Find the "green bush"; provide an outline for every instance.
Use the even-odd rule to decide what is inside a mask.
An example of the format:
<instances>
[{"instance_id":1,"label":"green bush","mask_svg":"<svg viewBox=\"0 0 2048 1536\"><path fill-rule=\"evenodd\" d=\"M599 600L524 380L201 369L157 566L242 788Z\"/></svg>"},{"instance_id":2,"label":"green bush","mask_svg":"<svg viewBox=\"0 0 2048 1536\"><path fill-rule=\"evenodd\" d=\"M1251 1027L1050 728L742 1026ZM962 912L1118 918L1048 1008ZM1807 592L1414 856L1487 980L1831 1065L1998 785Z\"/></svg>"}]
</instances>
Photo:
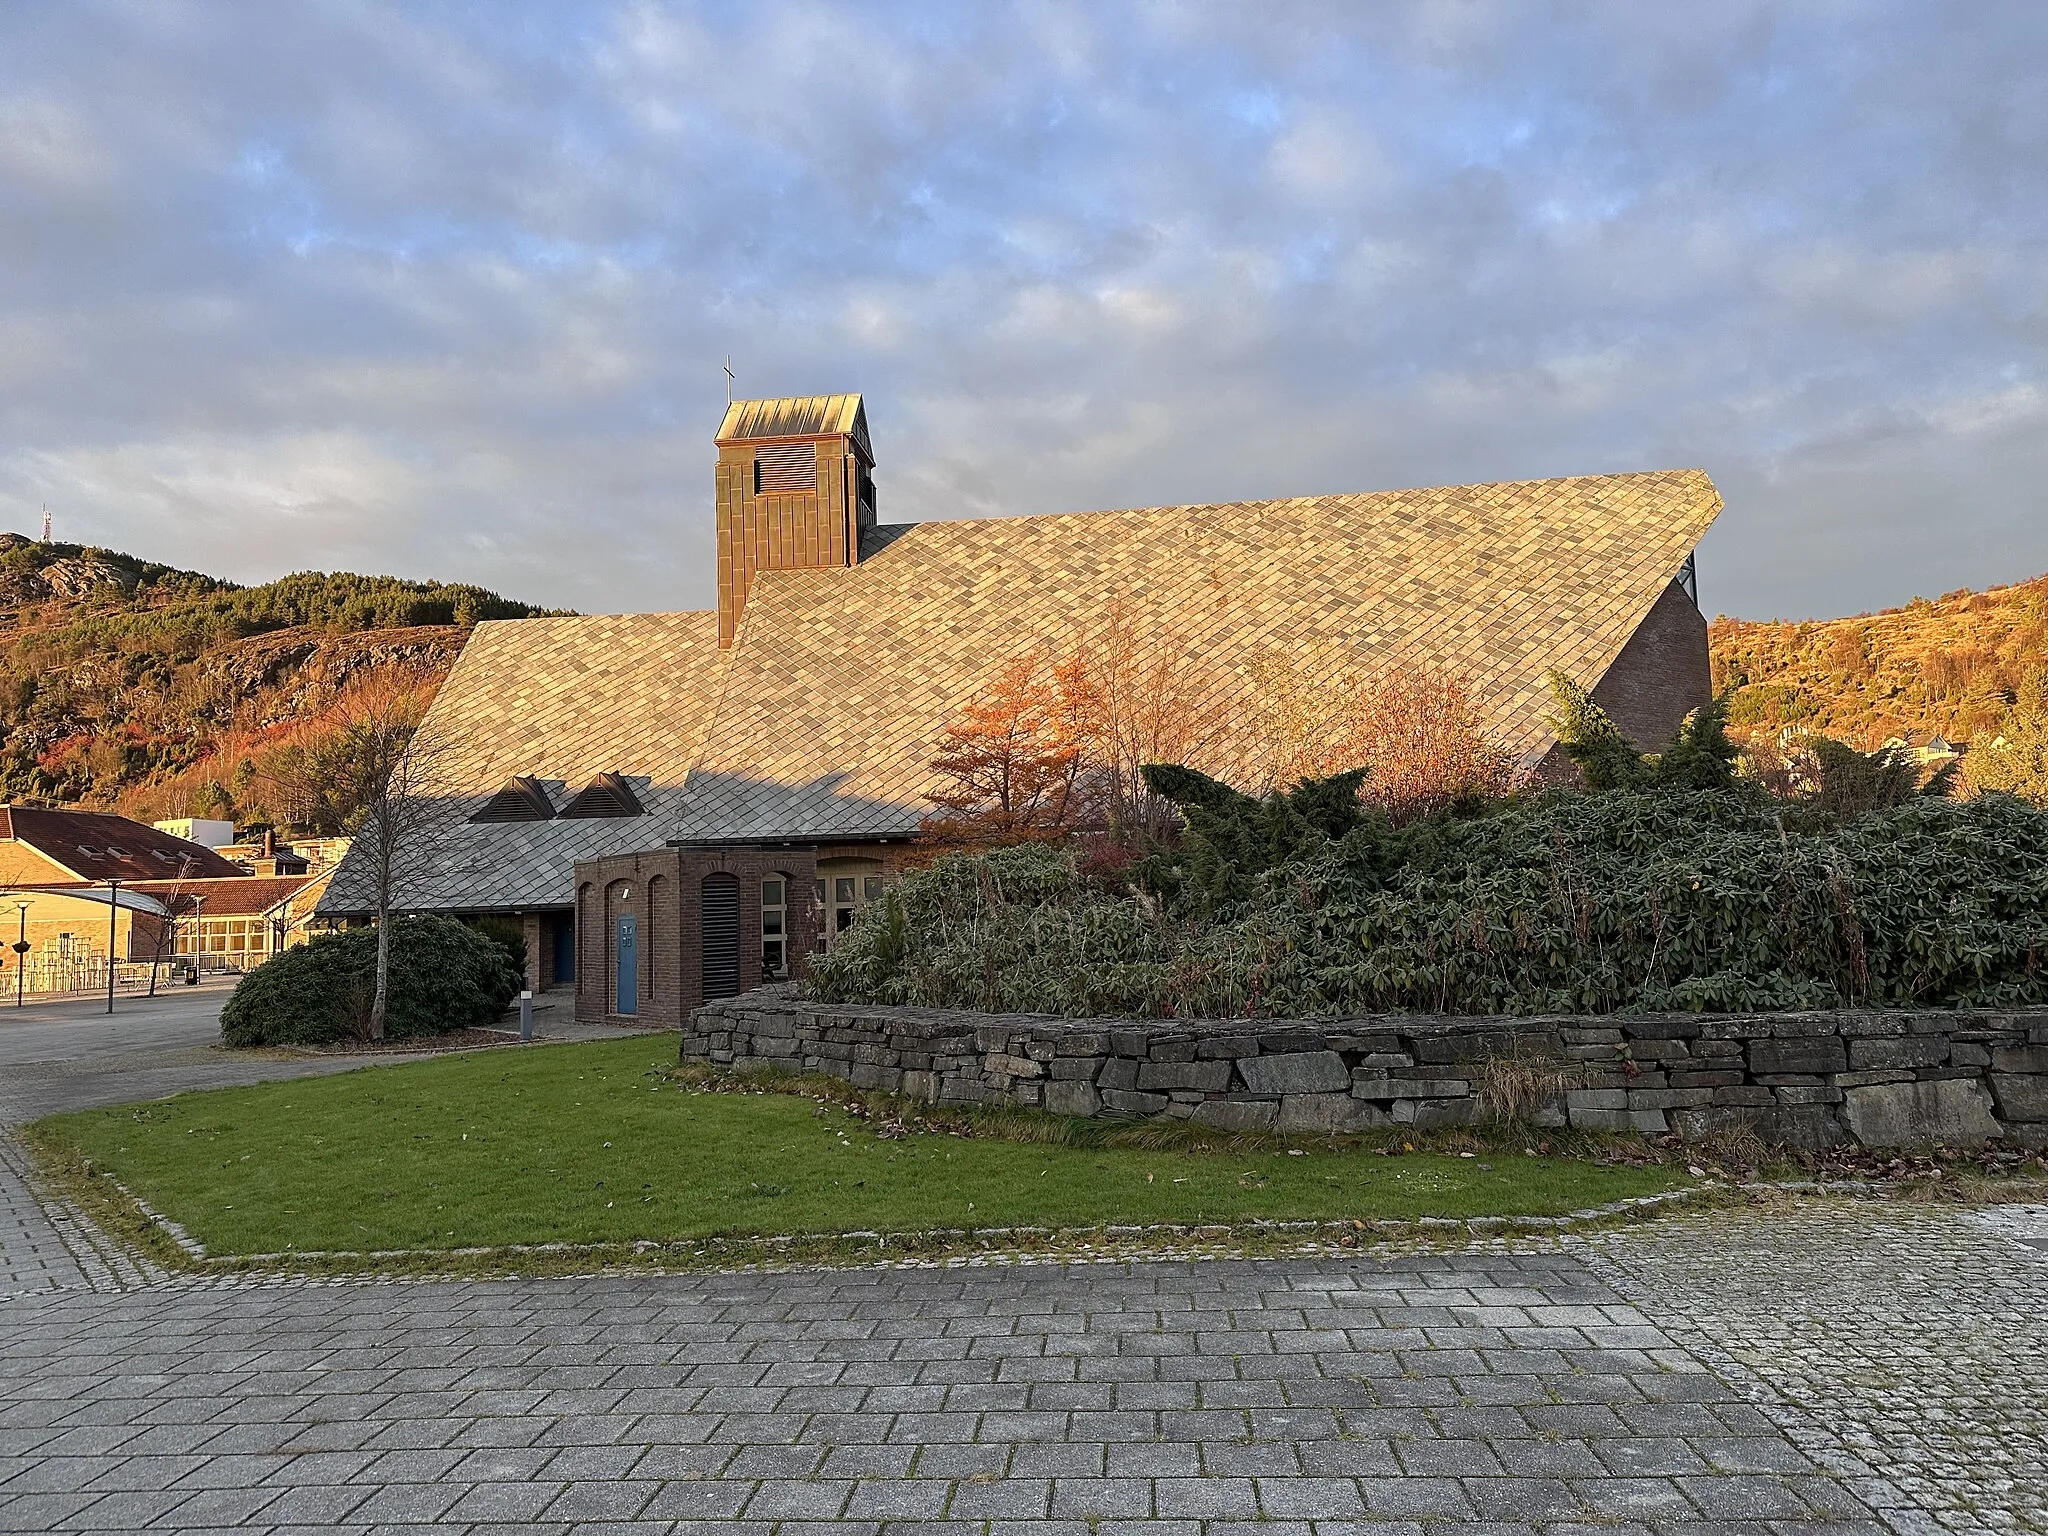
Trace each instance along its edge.
<instances>
[{"instance_id":1,"label":"green bush","mask_svg":"<svg viewBox=\"0 0 2048 1536\"><path fill-rule=\"evenodd\" d=\"M350 1038L366 1038L375 971L376 930L367 926L315 937L307 944L277 954L242 978L222 1011L222 1040L229 1046L324 1044ZM501 1014L522 983L503 946L454 918L430 917L397 919L392 923L385 1028L386 1038L422 1037L489 1024Z\"/></svg>"},{"instance_id":2,"label":"green bush","mask_svg":"<svg viewBox=\"0 0 2048 1536\"><path fill-rule=\"evenodd\" d=\"M474 920L472 927L501 947L515 973L524 976L527 962L527 950L524 927L520 919L498 916L484 916Z\"/></svg>"},{"instance_id":3,"label":"green bush","mask_svg":"<svg viewBox=\"0 0 2048 1536\"><path fill-rule=\"evenodd\" d=\"M1091 1017L1345 1016L1382 1012L1508 1014L1766 1010L1849 1006L2004 1007L2048 1003L2048 815L2003 795L1959 803L1924 797L1854 818L1793 818L1760 793L1663 789L1537 795L1488 816L1392 828L1368 819L1314 848L1301 841L1302 817L1287 818L1288 856L1240 882L1211 870L1216 848L1187 847L1186 885L1113 889L1084 880L1067 853L1039 846L951 856L905 879L810 968L820 998Z\"/></svg>"}]
</instances>

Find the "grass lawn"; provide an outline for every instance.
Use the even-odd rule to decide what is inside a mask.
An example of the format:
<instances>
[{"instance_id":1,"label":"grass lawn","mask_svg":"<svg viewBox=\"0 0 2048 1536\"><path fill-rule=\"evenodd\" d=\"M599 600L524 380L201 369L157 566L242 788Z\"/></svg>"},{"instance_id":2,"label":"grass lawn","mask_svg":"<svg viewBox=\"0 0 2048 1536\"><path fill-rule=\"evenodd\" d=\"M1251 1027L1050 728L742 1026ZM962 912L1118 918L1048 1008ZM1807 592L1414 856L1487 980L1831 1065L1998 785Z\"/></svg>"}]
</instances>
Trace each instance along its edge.
<instances>
[{"instance_id":1,"label":"grass lawn","mask_svg":"<svg viewBox=\"0 0 2048 1536\"><path fill-rule=\"evenodd\" d=\"M676 1061L672 1036L493 1051L52 1117L36 1125L37 1140L60 1156L89 1158L221 1255L307 1250L350 1251L1030 1225L1059 1227L1277 1219L1553 1214L1684 1183L1671 1172L1520 1155L1387 1157L1360 1150L1170 1151L1064 1145L928 1134L883 1141L864 1122L792 1094L693 1092L663 1077Z\"/></svg>"}]
</instances>

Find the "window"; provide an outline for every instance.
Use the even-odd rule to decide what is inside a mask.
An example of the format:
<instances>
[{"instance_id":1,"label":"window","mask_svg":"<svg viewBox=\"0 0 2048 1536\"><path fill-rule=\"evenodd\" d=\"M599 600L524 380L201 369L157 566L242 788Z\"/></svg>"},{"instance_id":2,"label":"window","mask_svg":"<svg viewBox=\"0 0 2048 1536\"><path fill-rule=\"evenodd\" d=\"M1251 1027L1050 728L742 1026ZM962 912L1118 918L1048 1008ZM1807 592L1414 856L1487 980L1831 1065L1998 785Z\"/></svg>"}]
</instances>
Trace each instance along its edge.
<instances>
[{"instance_id":1,"label":"window","mask_svg":"<svg viewBox=\"0 0 2048 1536\"><path fill-rule=\"evenodd\" d=\"M814 491L817 487L817 460L814 445L807 443L764 445L757 450L755 461L755 493L766 494Z\"/></svg>"},{"instance_id":2,"label":"window","mask_svg":"<svg viewBox=\"0 0 2048 1536\"><path fill-rule=\"evenodd\" d=\"M763 953L762 970L764 980L787 980L788 973L787 882L780 875L764 879L762 883L762 925Z\"/></svg>"},{"instance_id":3,"label":"window","mask_svg":"<svg viewBox=\"0 0 2048 1536\"><path fill-rule=\"evenodd\" d=\"M126 858L128 855L128 850L117 846L109 845L106 851L108 855L119 858Z\"/></svg>"},{"instance_id":4,"label":"window","mask_svg":"<svg viewBox=\"0 0 2048 1536\"><path fill-rule=\"evenodd\" d=\"M80 844L75 846L79 854L89 857L97 857L100 851L96 846Z\"/></svg>"},{"instance_id":5,"label":"window","mask_svg":"<svg viewBox=\"0 0 2048 1536\"><path fill-rule=\"evenodd\" d=\"M822 923L821 941L828 946L838 934L852 926L859 912L872 902L882 899L886 879L879 861L868 859L836 859L821 862L817 889Z\"/></svg>"}]
</instances>

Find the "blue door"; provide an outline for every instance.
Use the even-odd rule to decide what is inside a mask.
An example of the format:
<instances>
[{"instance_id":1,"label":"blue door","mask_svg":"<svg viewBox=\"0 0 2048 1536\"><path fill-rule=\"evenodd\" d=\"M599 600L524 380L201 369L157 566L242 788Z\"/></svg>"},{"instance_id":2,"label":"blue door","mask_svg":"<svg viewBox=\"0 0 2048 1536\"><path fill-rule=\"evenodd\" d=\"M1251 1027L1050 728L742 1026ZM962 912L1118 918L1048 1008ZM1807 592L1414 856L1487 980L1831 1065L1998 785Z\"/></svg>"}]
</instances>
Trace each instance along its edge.
<instances>
[{"instance_id":1,"label":"blue door","mask_svg":"<svg viewBox=\"0 0 2048 1536\"><path fill-rule=\"evenodd\" d=\"M626 1016L637 1015L637 916L623 915L618 918L616 946L616 1014Z\"/></svg>"}]
</instances>

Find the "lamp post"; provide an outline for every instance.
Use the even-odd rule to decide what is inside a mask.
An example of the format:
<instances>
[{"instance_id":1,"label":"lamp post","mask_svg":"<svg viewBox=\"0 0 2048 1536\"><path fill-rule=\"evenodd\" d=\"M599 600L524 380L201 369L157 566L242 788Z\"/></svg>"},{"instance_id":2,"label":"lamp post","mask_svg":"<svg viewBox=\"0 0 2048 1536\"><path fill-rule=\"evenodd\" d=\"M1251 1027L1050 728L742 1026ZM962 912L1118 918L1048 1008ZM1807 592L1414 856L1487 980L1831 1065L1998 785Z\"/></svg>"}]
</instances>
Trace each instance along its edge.
<instances>
[{"instance_id":1,"label":"lamp post","mask_svg":"<svg viewBox=\"0 0 2048 1536\"><path fill-rule=\"evenodd\" d=\"M107 993L106 1011L110 1016L114 1011L116 976L116 955L119 879L110 879L108 883L109 891L109 925Z\"/></svg>"},{"instance_id":2,"label":"lamp post","mask_svg":"<svg viewBox=\"0 0 2048 1536\"><path fill-rule=\"evenodd\" d=\"M20 916L19 938L12 947L18 960L17 981L17 1008L23 1006L24 997L25 973L30 946L25 936L26 913L32 904L30 900L16 900Z\"/></svg>"}]
</instances>

